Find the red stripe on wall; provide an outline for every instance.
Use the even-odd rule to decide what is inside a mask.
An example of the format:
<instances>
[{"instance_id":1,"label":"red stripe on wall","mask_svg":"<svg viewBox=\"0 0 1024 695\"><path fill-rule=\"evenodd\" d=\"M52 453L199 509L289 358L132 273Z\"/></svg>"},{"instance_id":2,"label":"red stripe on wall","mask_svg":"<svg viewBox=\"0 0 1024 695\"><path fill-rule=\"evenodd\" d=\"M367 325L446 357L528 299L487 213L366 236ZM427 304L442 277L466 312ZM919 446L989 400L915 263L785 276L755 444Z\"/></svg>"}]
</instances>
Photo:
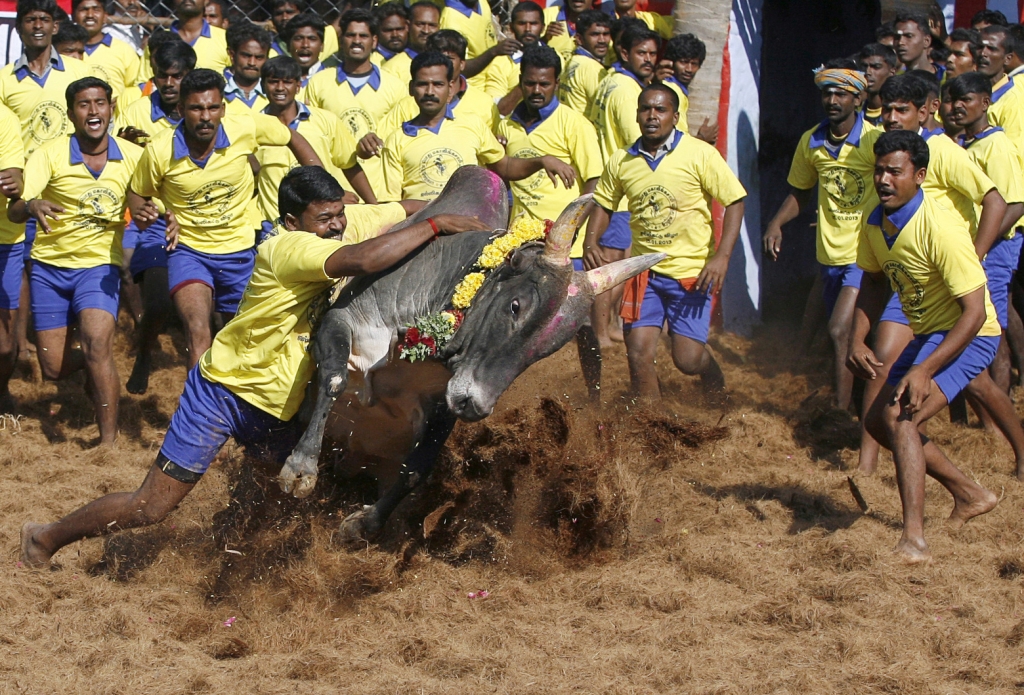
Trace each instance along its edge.
<instances>
[{"instance_id":1,"label":"red stripe on wall","mask_svg":"<svg viewBox=\"0 0 1024 695\"><path fill-rule=\"evenodd\" d=\"M723 58L721 74L721 89L719 102L718 119L719 133L716 146L723 158L727 157L729 144L728 133L731 83L731 60L729 47L730 25L727 29L725 44L723 50ZM716 248L721 239L724 209L717 201L713 201L712 215ZM712 320L716 326L721 326L722 319L720 295L716 295L713 299Z\"/></svg>"}]
</instances>

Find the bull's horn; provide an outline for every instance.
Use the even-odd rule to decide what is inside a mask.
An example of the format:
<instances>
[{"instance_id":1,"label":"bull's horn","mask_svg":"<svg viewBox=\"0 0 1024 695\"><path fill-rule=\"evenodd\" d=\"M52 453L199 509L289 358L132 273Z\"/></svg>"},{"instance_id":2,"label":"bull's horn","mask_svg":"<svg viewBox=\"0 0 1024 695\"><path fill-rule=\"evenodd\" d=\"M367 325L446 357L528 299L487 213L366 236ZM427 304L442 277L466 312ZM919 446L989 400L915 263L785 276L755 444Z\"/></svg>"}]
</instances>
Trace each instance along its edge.
<instances>
[{"instance_id":1,"label":"bull's horn","mask_svg":"<svg viewBox=\"0 0 1024 695\"><path fill-rule=\"evenodd\" d=\"M668 258L667 254L661 253L651 253L625 259L597 268L587 271L586 275L595 295L605 292L659 263Z\"/></svg>"},{"instance_id":2,"label":"bull's horn","mask_svg":"<svg viewBox=\"0 0 1024 695\"><path fill-rule=\"evenodd\" d=\"M566 265L570 263L569 256L575 234L588 214L592 203L593 196L589 193L576 199L560 214L547 235L543 257L556 265Z\"/></svg>"}]
</instances>

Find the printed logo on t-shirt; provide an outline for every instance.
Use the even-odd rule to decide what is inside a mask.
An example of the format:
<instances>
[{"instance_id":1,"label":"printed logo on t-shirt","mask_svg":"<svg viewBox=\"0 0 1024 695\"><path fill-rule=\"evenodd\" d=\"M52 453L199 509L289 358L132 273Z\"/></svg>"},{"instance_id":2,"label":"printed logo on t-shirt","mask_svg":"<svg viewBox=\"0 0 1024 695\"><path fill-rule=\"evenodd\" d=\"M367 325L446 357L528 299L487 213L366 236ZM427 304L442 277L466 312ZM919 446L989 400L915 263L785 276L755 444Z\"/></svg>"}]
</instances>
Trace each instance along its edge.
<instances>
[{"instance_id":1,"label":"printed logo on t-shirt","mask_svg":"<svg viewBox=\"0 0 1024 695\"><path fill-rule=\"evenodd\" d=\"M524 193L531 193L541 186L547 175L543 168L525 179L513 182L513 188L515 192ZM516 151L512 156L518 159L540 158L544 154L531 147L525 147ZM528 204L534 205L537 203L532 201ZM538 197L533 196L534 200Z\"/></svg>"},{"instance_id":2,"label":"printed logo on t-shirt","mask_svg":"<svg viewBox=\"0 0 1024 695\"><path fill-rule=\"evenodd\" d=\"M841 208L849 210L860 206L864 200L867 187L864 177L857 171L844 167L830 167L822 176L823 185L832 200Z\"/></svg>"},{"instance_id":3,"label":"printed logo on t-shirt","mask_svg":"<svg viewBox=\"0 0 1024 695\"><path fill-rule=\"evenodd\" d=\"M31 114L29 124L31 137L38 144L43 144L65 134L68 129L68 123L65 111L57 101L43 101L38 104Z\"/></svg>"},{"instance_id":4,"label":"printed logo on t-shirt","mask_svg":"<svg viewBox=\"0 0 1024 695\"><path fill-rule=\"evenodd\" d=\"M360 138L367 133L372 131L375 127L373 119L365 109L358 107L351 107L341 113L341 119L347 126L354 137Z\"/></svg>"},{"instance_id":5,"label":"printed logo on t-shirt","mask_svg":"<svg viewBox=\"0 0 1024 695\"><path fill-rule=\"evenodd\" d=\"M664 230L672 224L676 215L676 200L668 189L660 185L655 185L647 188L637 197L634 214L639 218L644 229L650 231L657 231Z\"/></svg>"},{"instance_id":6,"label":"printed logo on t-shirt","mask_svg":"<svg viewBox=\"0 0 1024 695\"><path fill-rule=\"evenodd\" d=\"M891 286L899 297L904 310L908 315L916 313L923 301L924 289L920 282L911 275L901 263L891 260L883 263L883 272L888 276Z\"/></svg>"},{"instance_id":7,"label":"printed logo on t-shirt","mask_svg":"<svg viewBox=\"0 0 1024 695\"><path fill-rule=\"evenodd\" d=\"M228 183L221 181L213 181L205 184L189 196L187 200L189 210L201 221L208 224L222 223L228 220L229 216L227 212L229 205L235 194L234 188Z\"/></svg>"},{"instance_id":8,"label":"printed logo on t-shirt","mask_svg":"<svg viewBox=\"0 0 1024 695\"><path fill-rule=\"evenodd\" d=\"M94 187L82 195L78 201L78 216L85 220L84 227L91 230L98 230L106 227L120 211L120 200L113 191L105 187Z\"/></svg>"},{"instance_id":9,"label":"printed logo on t-shirt","mask_svg":"<svg viewBox=\"0 0 1024 695\"><path fill-rule=\"evenodd\" d=\"M421 158L418 169L419 177L429 185L443 188L455 171L463 165L464 161L462 157L457 151L446 147L432 150Z\"/></svg>"}]
</instances>

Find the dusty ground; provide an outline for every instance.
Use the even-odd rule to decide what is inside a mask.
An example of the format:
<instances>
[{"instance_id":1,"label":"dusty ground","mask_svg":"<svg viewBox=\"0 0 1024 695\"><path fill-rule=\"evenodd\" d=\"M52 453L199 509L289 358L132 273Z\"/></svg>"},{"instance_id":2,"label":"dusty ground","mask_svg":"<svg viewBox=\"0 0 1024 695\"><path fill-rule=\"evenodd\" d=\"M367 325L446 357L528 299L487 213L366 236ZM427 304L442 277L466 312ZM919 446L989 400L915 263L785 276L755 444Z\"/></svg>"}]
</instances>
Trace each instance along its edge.
<instances>
[{"instance_id":1,"label":"dusty ground","mask_svg":"<svg viewBox=\"0 0 1024 695\"><path fill-rule=\"evenodd\" d=\"M952 535L941 525L952 504L942 488L929 482L927 534L937 560L930 566L908 568L889 553L899 534L899 502L889 459L860 487L872 510L863 515L848 490L845 471L855 464L855 425L827 408L826 358L797 359L780 329L748 343L727 335L713 340L733 393L725 409L701 406L696 384L661 362L667 401L659 412L632 408L625 399L624 355L620 350L606 359L605 409L585 408L585 394L571 346L521 376L489 421L458 427L431 486L400 509L379 545L353 550L331 544L338 518L356 508L368 485L344 485L325 473L315 496L300 504L280 497L267 477L243 467L237 453L229 450L177 512L159 528L78 544L59 553L55 571L31 572L16 565L18 528L25 519L50 520L105 492L134 487L152 462L185 375L170 340L148 396L122 399L122 440L113 452L86 448L95 436L79 383L57 386L20 379L12 387L23 402L24 418L3 421L0 439L0 692L65 693L478 693L867 693L995 693L1024 689L1024 491L1012 477L1010 449L979 431L937 422L929 434L969 473L1005 497L996 511ZM119 365L123 381L130 369L123 340Z\"/></svg>"}]
</instances>

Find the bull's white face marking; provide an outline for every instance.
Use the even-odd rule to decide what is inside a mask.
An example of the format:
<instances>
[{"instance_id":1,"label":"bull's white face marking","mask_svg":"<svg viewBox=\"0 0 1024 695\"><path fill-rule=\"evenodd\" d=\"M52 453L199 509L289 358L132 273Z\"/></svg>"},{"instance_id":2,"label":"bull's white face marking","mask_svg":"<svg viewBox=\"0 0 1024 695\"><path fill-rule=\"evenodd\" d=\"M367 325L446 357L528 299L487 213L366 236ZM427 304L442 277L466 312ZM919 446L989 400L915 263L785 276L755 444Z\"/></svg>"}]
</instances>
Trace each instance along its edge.
<instances>
[{"instance_id":1,"label":"bull's white face marking","mask_svg":"<svg viewBox=\"0 0 1024 695\"><path fill-rule=\"evenodd\" d=\"M338 388L341 384L343 380L341 376L332 377L329 383L332 388Z\"/></svg>"}]
</instances>

